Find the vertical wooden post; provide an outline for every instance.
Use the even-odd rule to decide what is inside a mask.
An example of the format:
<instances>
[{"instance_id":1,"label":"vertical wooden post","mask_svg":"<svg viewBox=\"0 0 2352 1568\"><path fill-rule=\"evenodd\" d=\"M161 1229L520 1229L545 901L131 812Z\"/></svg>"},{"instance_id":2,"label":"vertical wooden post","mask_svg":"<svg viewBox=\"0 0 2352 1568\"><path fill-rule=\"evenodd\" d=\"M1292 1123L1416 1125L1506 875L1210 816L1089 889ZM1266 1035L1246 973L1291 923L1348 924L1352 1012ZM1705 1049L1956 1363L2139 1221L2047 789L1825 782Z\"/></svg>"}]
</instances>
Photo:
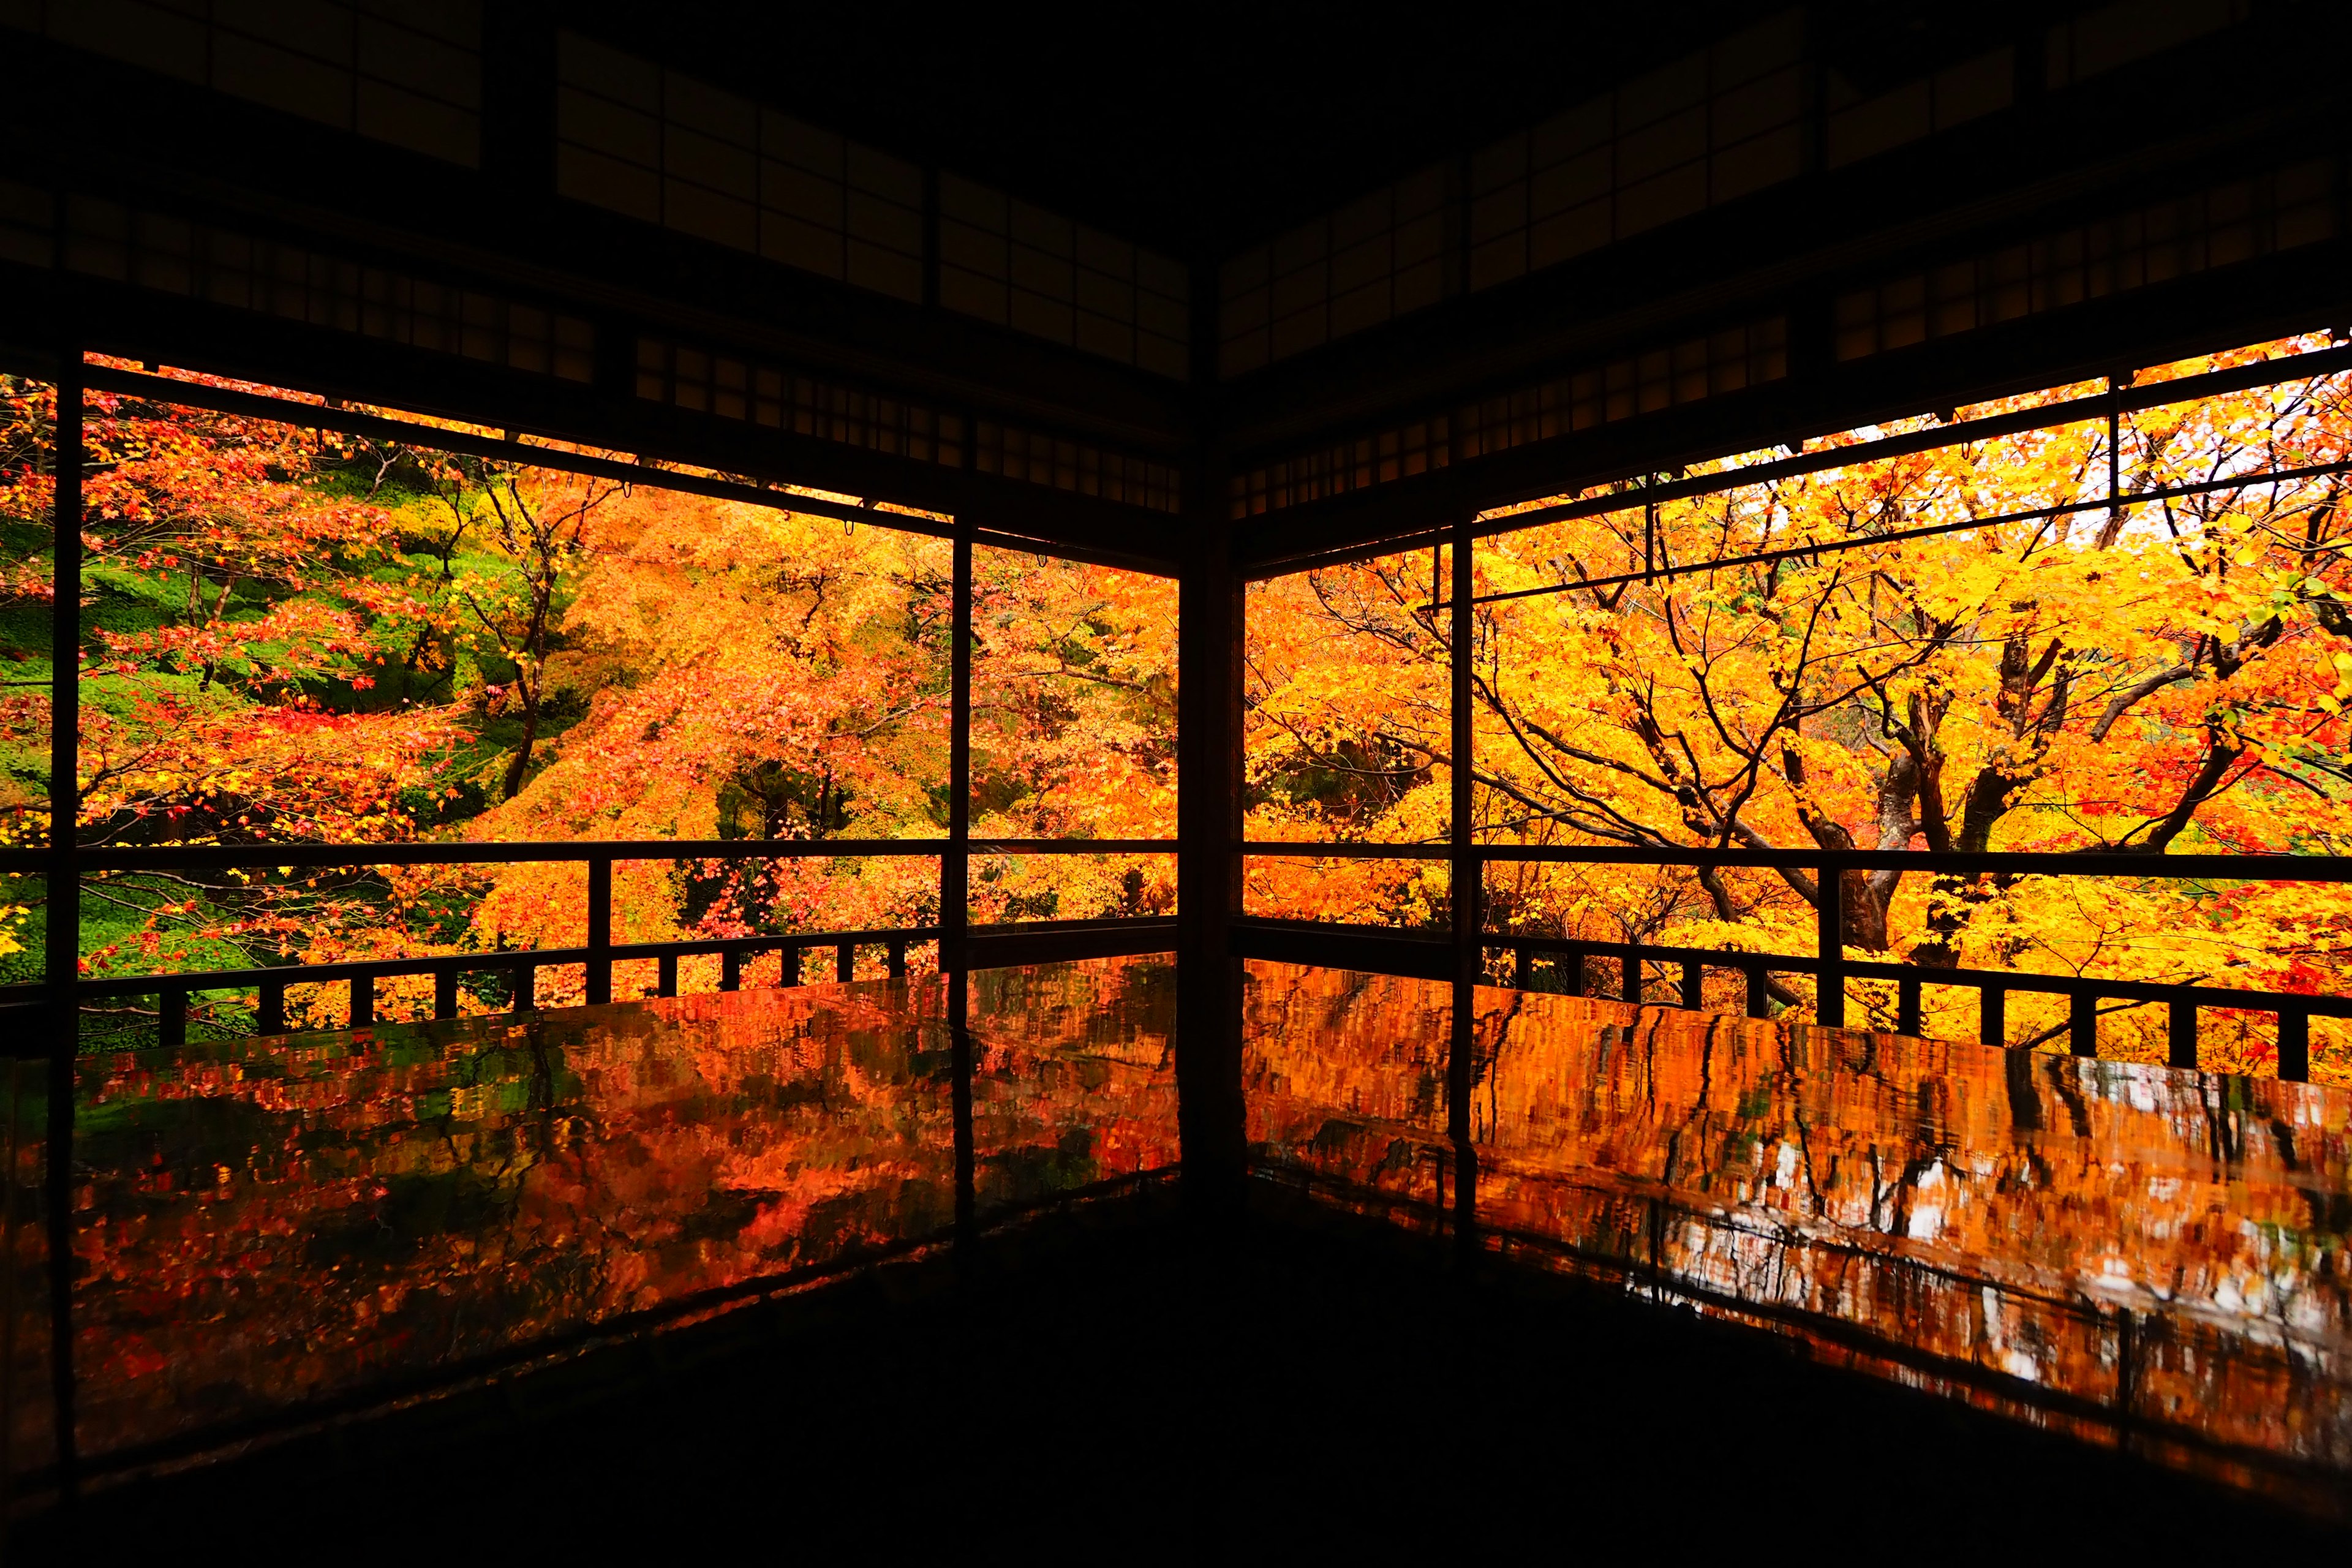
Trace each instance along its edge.
<instances>
[{"instance_id":1,"label":"vertical wooden post","mask_svg":"<svg viewBox=\"0 0 2352 1568\"><path fill-rule=\"evenodd\" d=\"M950 623L950 715L948 840L940 856L938 964L945 979L943 1004L950 1049L952 1139L954 1162L954 1240L961 1254L976 1236L976 1163L972 1093L975 1053L969 1028L969 889L972 655L973 545L969 529L960 518L952 552ZM893 945L892 972L904 973L903 945ZM798 949L791 952L791 983L798 983Z\"/></svg>"},{"instance_id":2,"label":"vertical wooden post","mask_svg":"<svg viewBox=\"0 0 2352 1568\"><path fill-rule=\"evenodd\" d=\"M1987 985L1980 990L1980 1042L1986 1046L2006 1047L2005 991L1998 985Z\"/></svg>"},{"instance_id":3,"label":"vertical wooden post","mask_svg":"<svg viewBox=\"0 0 2352 1568\"><path fill-rule=\"evenodd\" d=\"M1898 981L1898 1010L1897 1033L1916 1037L1923 1033L1923 1001L1921 982L1917 977L1906 975Z\"/></svg>"},{"instance_id":4,"label":"vertical wooden post","mask_svg":"<svg viewBox=\"0 0 2352 1568\"><path fill-rule=\"evenodd\" d=\"M2069 996L2069 1037L2071 1055L2083 1058L2095 1058L2097 1054L2096 1026L2096 995L2084 992L2076 992Z\"/></svg>"},{"instance_id":5,"label":"vertical wooden post","mask_svg":"<svg viewBox=\"0 0 2352 1568\"><path fill-rule=\"evenodd\" d=\"M950 725L948 790L948 833L940 865L939 964L943 971L953 972L965 967L969 928L969 855L971 793L971 720L972 666L973 544L969 528L960 523L952 546L950 622ZM950 996L961 998L964 993L951 986Z\"/></svg>"},{"instance_id":6,"label":"vertical wooden post","mask_svg":"<svg viewBox=\"0 0 2352 1568\"><path fill-rule=\"evenodd\" d=\"M2133 378L2128 374L2111 374L2108 378L2109 402L2107 426L2107 479L2109 524L2111 529L2119 525L2122 514L2120 476L2120 431L2121 393Z\"/></svg>"},{"instance_id":7,"label":"vertical wooden post","mask_svg":"<svg viewBox=\"0 0 2352 1568\"><path fill-rule=\"evenodd\" d=\"M1474 536L1466 518L1452 531L1448 635L1449 657L1451 902L1455 960L1448 1071L1449 1131L1455 1152L1454 1209L1455 1245L1465 1258L1475 1251L1477 1162L1470 1110L1475 1080L1475 999L1483 963L1483 865L1475 842L1475 647Z\"/></svg>"},{"instance_id":8,"label":"vertical wooden post","mask_svg":"<svg viewBox=\"0 0 2352 1568\"><path fill-rule=\"evenodd\" d=\"M436 1019L450 1019L458 1016L458 971L453 967L445 966L436 972L435 1016Z\"/></svg>"},{"instance_id":9,"label":"vertical wooden post","mask_svg":"<svg viewBox=\"0 0 2352 1568\"><path fill-rule=\"evenodd\" d=\"M1188 1212L1204 1217L1228 1214L1241 1202L1247 1171L1242 1078L1242 966L1232 949L1232 923L1242 901L1242 680L1245 589L1233 564L1225 471L1213 449L1185 470L1183 509L1187 546L1179 584L1178 1011L1174 1042L1183 1200ZM1192 288L1194 385L1214 385L1216 353L1214 270L1199 267Z\"/></svg>"},{"instance_id":10,"label":"vertical wooden post","mask_svg":"<svg viewBox=\"0 0 2352 1568\"><path fill-rule=\"evenodd\" d=\"M1817 950L1819 961L1816 1015L1819 1025L1834 1027L1843 1026L1845 1017L1845 973L1843 952L1843 875L1834 866L1823 865L1817 872Z\"/></svg>"},{"instance_id":11,"label":"vertical wooden post","mask_svg":"<svg viewBox=\"0 0 2352 1568\"><path fill-rule=\"evenodd\" d=\"M78 843L79 678L84 455L82 355L77 343L60 351L53 448L54 493L49 851L46 889L45 986L51 1013L47 1070L45 1212L49 1265L52 1390L58 1479L61 1500L70 1501L78 1492L72 1280L74 1265L72 1203L81 876Z\"/></svg>"},{"instance_id":12,"label":"vertical wooden post","mask_svg":"<svg viewBox=\"0 0 2352 1568\"><path fill-rule=\"evenodd\" d=\"M2168 1005L2168 1065L2176 1068L2195 1069L2198 1066L2198 1007L2194 1002L2174 1001Z\"/></svg>"},{"instance_id":13,"label":"vertical wooden post","mask_svg":"<svg viewBox=\"0 0 2352 1568\"><path fill-rule=\"evenodd\" d=\"M586 1001L593 1005L611 1002L612 961L610 956L613 858L606 855L590 858L587 897L587 945L590 950L585 976Z\"/></svg>"},{"instance_id":14,"label":"vertical wooden post","mask_svg":"<svg viewBox=\"0 0 2352 1568\"><path fill-rule=\"evenodd\" d=\"M1466 521L1453 530L1449 580L1450 768L1449 838L1452 851L1450 873L1454 933L1460 972L1465 979L1476 979L1482 956L1481 904L1483 868L1474 846L1475 791L1474 768L1475 584L1472 533Z\"/></svg>"},{"instance_id":15,"label":"vertical wooden post","mask_svg":"<svg viewBox=\"0 0 2352 1568\"><path fill-rule=\"evenodd\" d=\"M1678 1003L1683 1009L1696 1011L1703 1007L1703 968L1698 959L1685 959L1682 962Z\"/></svg>"},{"instance_id":16,"label":"vertical wooden post","mask_svg":"<svg viewBox=\"0 0 2352 1568\"><path fill-rule=\"evenodd\" d=\"M2293 1008L2280 1012L2278 1029L2278 1077L2285 1080L2306 1081L2309 1076L2309 1014L2302 1008Z\"/></svg>"}]
</instances>

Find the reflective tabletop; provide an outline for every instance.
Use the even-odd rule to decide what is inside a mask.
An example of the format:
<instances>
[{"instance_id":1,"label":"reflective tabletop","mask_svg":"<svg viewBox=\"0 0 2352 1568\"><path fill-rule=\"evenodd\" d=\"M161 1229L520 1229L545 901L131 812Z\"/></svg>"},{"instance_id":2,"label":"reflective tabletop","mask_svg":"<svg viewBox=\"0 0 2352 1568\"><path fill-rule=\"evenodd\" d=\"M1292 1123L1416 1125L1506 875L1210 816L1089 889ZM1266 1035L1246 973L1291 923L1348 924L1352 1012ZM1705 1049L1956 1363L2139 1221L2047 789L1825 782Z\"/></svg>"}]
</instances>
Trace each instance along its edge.
<instances>
[{"instance_id":1,"label":"reflective tabletop","mask_svg":"<svg viewBox=\"0 0 2352 1568\"><path fill-rule=\"evenodd\" d=\"M2352 1274L2346 1237L2352 1222L2352 1095L2315 1086L1483 987L1472 991L1466 1100L1453 1122L1446 1091L1454 991L1425 981L1253 963L1246 989L1245 1062L1252 1147L1259 1163L1332 1200L1431 1228L1466 1224L1478 1248L1801 1337L1814 1355L2263 1489L2333 1489L2352 1475Z\"/></svg>"},{"instance_id":2,"label":"reflective tabletop","mask_svg":"<svg viewBox=\"0 0 2352 1568\"><path fill-rule=\"evenodd\" d=\"M961 1029L940 976L742 993L95 1056L80 1064L71 1197L77 1443L100 1463L195 1451L315 1412L397 1397L488 1367L698 1313L950 1241L1025 1210L1160 1181L1179 1164L1173 963L1150 956L972 973ZM2338 1493L2352 1471L2350 1094L2304 1085L1479 987L1459 1028L1451 985L1253 961L1244 967L1239 1027L1246 1140L1255 1173L1312 1200L1456 1242L1474 1264L1530 1266L1791 1337L1818 1358L2270 1492ZM41 1245L43 1068L21 1062L10 1073L5 1360L11 1468L23 1474L48 1462L50 1308Z\"/></svg>"}]
</instances>

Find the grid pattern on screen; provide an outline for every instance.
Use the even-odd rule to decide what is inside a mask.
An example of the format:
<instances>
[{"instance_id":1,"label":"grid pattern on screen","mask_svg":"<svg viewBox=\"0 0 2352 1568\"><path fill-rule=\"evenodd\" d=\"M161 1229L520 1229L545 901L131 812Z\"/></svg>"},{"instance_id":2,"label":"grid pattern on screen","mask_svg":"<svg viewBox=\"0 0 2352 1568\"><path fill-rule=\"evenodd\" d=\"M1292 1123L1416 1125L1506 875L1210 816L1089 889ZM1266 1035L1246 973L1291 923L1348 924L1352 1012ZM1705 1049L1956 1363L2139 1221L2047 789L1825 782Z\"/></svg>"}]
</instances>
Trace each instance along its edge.
<instances>
[{"instance_id":1,"label":"grid pattern on screen","mask_svg":"<svg viewBox=\"0 0 2352 1568\"><path fill-rule=\"evenodd\" d=\"M1230 514L1236 519L1306 503L1445 468L1453 461L1451 416L1442 414L1372 435L1345 441L1236 473L1231 482Z\"/></svg>"},{"instance_id":2,"label":"grid pattern on screen","mask_svg":"<svg viewBox=\"0 0 2352 1568\"><path fill-rule=\"evenodd\" d=\"M1471 162L1468 288L1489 288L1797 176L1802 164L1801 14L1790 10L1481 151Z\"/></svg>"},{"instance_id":3,"label":"grid pattern on screen","mask_svg":"<svg viewBox=\"0 0 2352 1568\"><path fill-rule=\"evenodd\" d=\"M1171 465L1102 449L1088 444L1024 430L984 419L978 421L974 467L981 472L1171 513L1181 509L1179 471Z\"/></svg>"},{"instance_id":4,"label":"grid pattern on screen","mask_svg":"<svg viewBox=\"0 0 2352 1568\"><path fill-rule=\"evenodd\" d=\"M1599 426L1734 392L1787 375L1786 318L1776 317L1633 354L1526 388L1464 404L1438 416L1246 470L1233 479L1230 513L1237 519L1347 493Z\"/></svg>"},{"instance_id":5,"label":"grid pattern on screen","mask_svg":"<svg viewBox=\"0 0 2352 1568\"><path fill-rule=\"evenodd\" d=\"M2323 158L2300 163L2269 176L2231 183L1844 294L1833 305L1835 356L1845 362L2148 286L2335 237L2339 227L2341 159Z\"/></svg>"},{"instance_id":6,"label":"grid pattern on screen","mask_svg":"<svg viewBox=\"0 0 2352 1568\"><path fill-rule=\"evenodd\" d=\"M2121 0L2084 13L2051 26L2044 38L2044 63L2047 84L2054 89L2190 42L2249 19L2252 0Z\"/></svg>"},{"instance_id":7,"label":"grid pattern on screen","mask_svg":"<svg viewBox=\"0 0 2352 1568\"><path fill-rule=\"evenodd\" d=\"M1832 169L1846 165L2012 106L2015 93L2016 62L2014 47L2002 47L1873 95L1867 95L1833 69L1825 72L1824 163Z\"/></svg>"},{"instance_id":8,"label":"grid pattern on screen","mask_svg":"<svg viewBox=\"0 0 2352 1568\"><path fill-rule=\"evenodd\" d=\"M987 420L971 421L961 415L663 339L641 336L636 344L635 391L640 399L908 459L979 472L1171 512L1181 503L1177 470L1168 465Z\"/></svg>"},{"instance_id":9,"label":"grid pattern on screen","mask_svg":"<svg viewBox=\"0 0 2352 1568\"><path fill-rule=\"evenodd\" d=\"M1724 395L1782 378L1787 374L1786 319L1778 316L1611 361L1608 364L1463 406L1454 416L1454 452L1462 459L1494 454L1537 441Z\"/></svg>"},{"instance_id":10,"label":"grid pattern on screen","mask_svg":"<svg viewBox=\"0 0 2352 1568\"><path fill-rule=\"evenodd\" d=\"M939 184L939 300L947 309L1176 379L1189 375L1189 282L1185 268L1172 259L950 174L941 174Z\"/></svg>"},{"instance_id":11,"label":"grid pattern on screen","mask_svg":"<svg viewBox=\"0 0 2352 1568\"><path fill-rule=\"evenodd\" d=\"M1306 224L1227 261L1220 269L1220 374L1230 377L1437 302L1444 294L1446 177L1443 168L1432 168Z\"/></svg>"},{"instance_id":12,"label":"grid pattern on screen","mask_svg":"<svg viewBox=\"0 0 2352 1568\"><path fill-rule=\"evenodd\" d=\"M480 0L0 0L0 23L326 125L467 167L479 166L482 74Z\"/></svg>"},{"instance_id":13,"label":"grid pattern on screen","mask_svg":"<svg viewBox=\"0 0 2352 1568\"><path fill-rule=\"evenodd\" d=\"M1458 285L1446 279L1446 171L1433 170L1230 259L1220 271L1220 374L1233 377L1436 301L1456 289L1486 289L1798 176L1805 167L1804 16L1792 8L1483 150L1469 160L1464 190L1466 255ZM2015 48L2004 45L1888 89L1870 92L1826 68L1820 100L1822 164L1838 169L2011 107L2020 67ZM2052 26L2045 36L2048 85L2055 89L2188 44L2247 18L2252 0L2121 0Z\"/></svg>"},{"instance_id":14,"label":"grid pattern on screen","mask_svg":"<svg viewBox=\"0 0 2352 1568\"><path fill-rule=\"evenodd\" d=\"M0 258L201 300L211 303L584 384L594 379L594 331L590 322L554 310L215 226L205 225L93 196L69 194L59 203L47 193L0 181Z\"/></svg>"},{"instance_id":15,"label":"grid pattern on screen","mask_svg":"<svg viewBox=\"0 0 2352 1568\"><path fill-rule=\"evenodd\" d=\"M558 36L557 188L560 195L910 302L923 300L923 174L919 166L565 30Z\"/></svg>"},{"instance_id":16,"label":"grid pattern on screen","mask_svg":"<svg viewBox=\"0 0 2352 1568\"><path fill-rule=\"evenodd\" d=\"M635 388L639 398L899 458L958 468L964 466L964 420L957 414L872 394L693 346L641 336L636 348Z\"/></svg>"}]
</instances>

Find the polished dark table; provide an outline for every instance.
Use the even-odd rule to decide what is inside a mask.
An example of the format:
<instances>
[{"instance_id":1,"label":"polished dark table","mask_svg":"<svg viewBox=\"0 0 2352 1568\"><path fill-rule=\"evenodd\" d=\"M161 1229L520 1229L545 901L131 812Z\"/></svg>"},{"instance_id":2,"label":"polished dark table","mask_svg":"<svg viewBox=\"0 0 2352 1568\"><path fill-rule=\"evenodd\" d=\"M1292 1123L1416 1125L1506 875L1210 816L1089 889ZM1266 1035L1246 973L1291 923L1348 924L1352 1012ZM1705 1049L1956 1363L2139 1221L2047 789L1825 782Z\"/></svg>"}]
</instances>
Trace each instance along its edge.
<instances>
[{"instance_id":1,"label":"polished dark table","mask_svg":"<svg viewBox=\"0 0 2352 1568\"><path fill-rule=\"evenodd\" d=\"M972 973L964 1026L951 1029L940 977L751 992L90 1057L79 1081L73 1321L79 1447L99 1472L215 1453L278 1427L388 1404L630 1335L693 1323L978 1236L1016 1215L1168 1183L1178 1164L1172 963L1148 957ZM2352 1473L2346 1229L2352 1225L2352 1096L2319 1087L1479 987L1473 991L1466 1103L1449 1102L1454 989L1395 977L1251 963L1243 990L1244 1101L1258 1190L1455 1247L1478 1268L1523 1268L1781 1337L1811 1357L2326 1513ZM37 1212L39 1067L14 1075L8 1363L12 1465L35 1474L48 1457L47 1326Z\"/></svg>"}]
</instances>

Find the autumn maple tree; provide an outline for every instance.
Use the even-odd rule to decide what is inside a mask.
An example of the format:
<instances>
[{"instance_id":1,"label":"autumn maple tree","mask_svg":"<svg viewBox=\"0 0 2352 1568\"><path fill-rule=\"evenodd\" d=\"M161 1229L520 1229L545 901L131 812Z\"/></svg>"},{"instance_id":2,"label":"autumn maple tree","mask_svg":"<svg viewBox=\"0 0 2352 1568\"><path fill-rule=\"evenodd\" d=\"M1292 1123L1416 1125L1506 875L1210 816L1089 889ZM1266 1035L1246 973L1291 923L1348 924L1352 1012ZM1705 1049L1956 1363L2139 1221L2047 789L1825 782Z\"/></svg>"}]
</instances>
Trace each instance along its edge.
<instances>
[{"instance_id":1,"label":"autumn maple tree","mask_svg":"<svg viewBox=\"0 0 2352 1568\"><path fill-rule=\"evenodd\" d=\"M943 539L761 505L227 416L110 394L89 398L86 484L81 832L89 844L327 842L360 846L404 839L936 838L946 829L951 555ZM1174 589L1166 579L988 548L976 553L974 829L999 838L1148 837L1173 829ZM368 868L101 878L85 894L84 963L97 973L538 948L584 939L584 867ZM614 936L624 941L929 924L939 918L936 856L624 862L616 870ZM5 612L16 681L5 695L6 832L27 844L46 834L47 550L55 400L45 385L7 382L0 521L7 528ZM1163 910L1173 906L1172 867L1149 857L996 857L975 868L971 917L982 921ZM379 1004L390 1016L430 1005L429 981L389 983ZM336 1022L341 999L295 988L295 1016ZM582 976L558 969L541 979L543 1001L577 996ZM688 961L688 986L716 984L716 958ZM39 899L12 894L38 942ZM494 974L467 1005L503 1005ZM212 999L225 1027L240 1016L234 1000Z\"/></svg>"},{"instance_id":2,"label":"autumn maple tree","mask_svg":"<svg viewBox=\"0 0 2352 1568\"><path fill-rule=\"evenodd\" d=\"M2343 838L2348 622L2338 474L2260 479L2344 461L2352 425L2342 377L2316 376L1987 440L1966 438L1966 418L2099 390L2074 388L1832 437L1851 459L1743 480L1774 449L1691 469L1714 486L1653 502L1640 485L1584 496L1584 515L1483 535L1471 563L1478 592L1552 591L1480 605L1471 649L1475 754L1451 755L1449 559L1424 549L1256 584L1249 603L1246 695L1252 837L1433 844L1444 837L1452 769L1470 768L1481 841L1685 849L1893 847L2336 852ZM706 838L803 841L937 837L947 824L950 555L941 539L750 503L331 435L108 394L89 400L81 831L89 843ZM972 831L981 839L1161 837L1174 826L1174 590L1164 579L985 547L974 552ZM2346 934L2337 896L2303 884L1909 877L1857 873L1842 889L1847 949L1863 956L2295 989L2335 984ZM584 868L554 865L99 879L81 944L100 971L557 946L584 936ZM1490 868L1483 895L1490 930L1807 952L1819 894L1808 873L1521 865ZM616 939L923 925L939 918L935 858L803 855L738 862L647 860L616 868ZM38 843L45 826L49 392L9 381L0 432L8 835ZM1174 903L1169 857L989 852L974 860L974 921L1166 912ZM1248 868L1253 910L1425 925L1451 907L1442 860L1257 861ZM2298 349L2291 342L2141 372L2142 384ZM1951 444L1883 458L1870 440L1959 420ZM1932 1027L1968 1033L1963 993L1930 988ZM8 894L26 944L41 940L37 896ZM2107 1021L2123 1049L2153 1022L2145 1008ZM2133 496L2218 479L2221 488L2153 501ZM2022 1005L2018 1038L2055 1027Z\"/></svg>"},{"instance_id":3,"label":"autumn maple tree","mask_svg":"<svg viewBox=\"0 0 2352 1568\"><path fill-rule=\"evenodd\" d=\"M2260 481L2261 473L2328 468L2352 446L2352 408L2343 377L2321 376L2145 410L2110 432L2105 418L1874 458L1866 442L1898 426L1848 433L1852 463L1741 484L1737 469L1780 452L1709 466L1721 488L1654 504L1627 486L1620 505L1482 539L1473 559L1478 593L1560 590L1479 606L1472 658L1476 826L1482 842L1672 848L2342 852L2352 776L2341 763L2352 641L2340 473ZM1446 566L1426 550L1265 584L1252 599L1250 723L1255 836L1430 842L1444 837L1448 784ZM1841 891L1846 949L1859 956L2308 991L2341 973L2347 933L2342 895L2299 884L1921 877L1850 872ZM1807 953L1819 891L1808 873L1496 865L1484 892L1489 930ZM1424 868L1358 862L1349 880L1267 861L1254 868L1262 908L1413 921L1448 896ZM1884 538L1919 528L2085 503L2083 510L1914 539ZM1966 1034L1965 993L1930 988L1934 1027ZM2157 1020L2142 1008L2112 1020L2118 1047L2147 1049ZM2145 372L2151 383L2294 348L2288 344ZM1857 541L1862 546L1692 572L1711 560ZM2247 482L2148 503L2128 496L2242 476ZM2031 1005L2017 1010L2025 1038L2056 1032ZM1891 997L1859 984L1854 994L1892 1022ZM2111 458L2125 504L2105 505ZM1801 1001L1802 984L1775 982L1783 1002Z\"/></svg>"}]
</instances>

